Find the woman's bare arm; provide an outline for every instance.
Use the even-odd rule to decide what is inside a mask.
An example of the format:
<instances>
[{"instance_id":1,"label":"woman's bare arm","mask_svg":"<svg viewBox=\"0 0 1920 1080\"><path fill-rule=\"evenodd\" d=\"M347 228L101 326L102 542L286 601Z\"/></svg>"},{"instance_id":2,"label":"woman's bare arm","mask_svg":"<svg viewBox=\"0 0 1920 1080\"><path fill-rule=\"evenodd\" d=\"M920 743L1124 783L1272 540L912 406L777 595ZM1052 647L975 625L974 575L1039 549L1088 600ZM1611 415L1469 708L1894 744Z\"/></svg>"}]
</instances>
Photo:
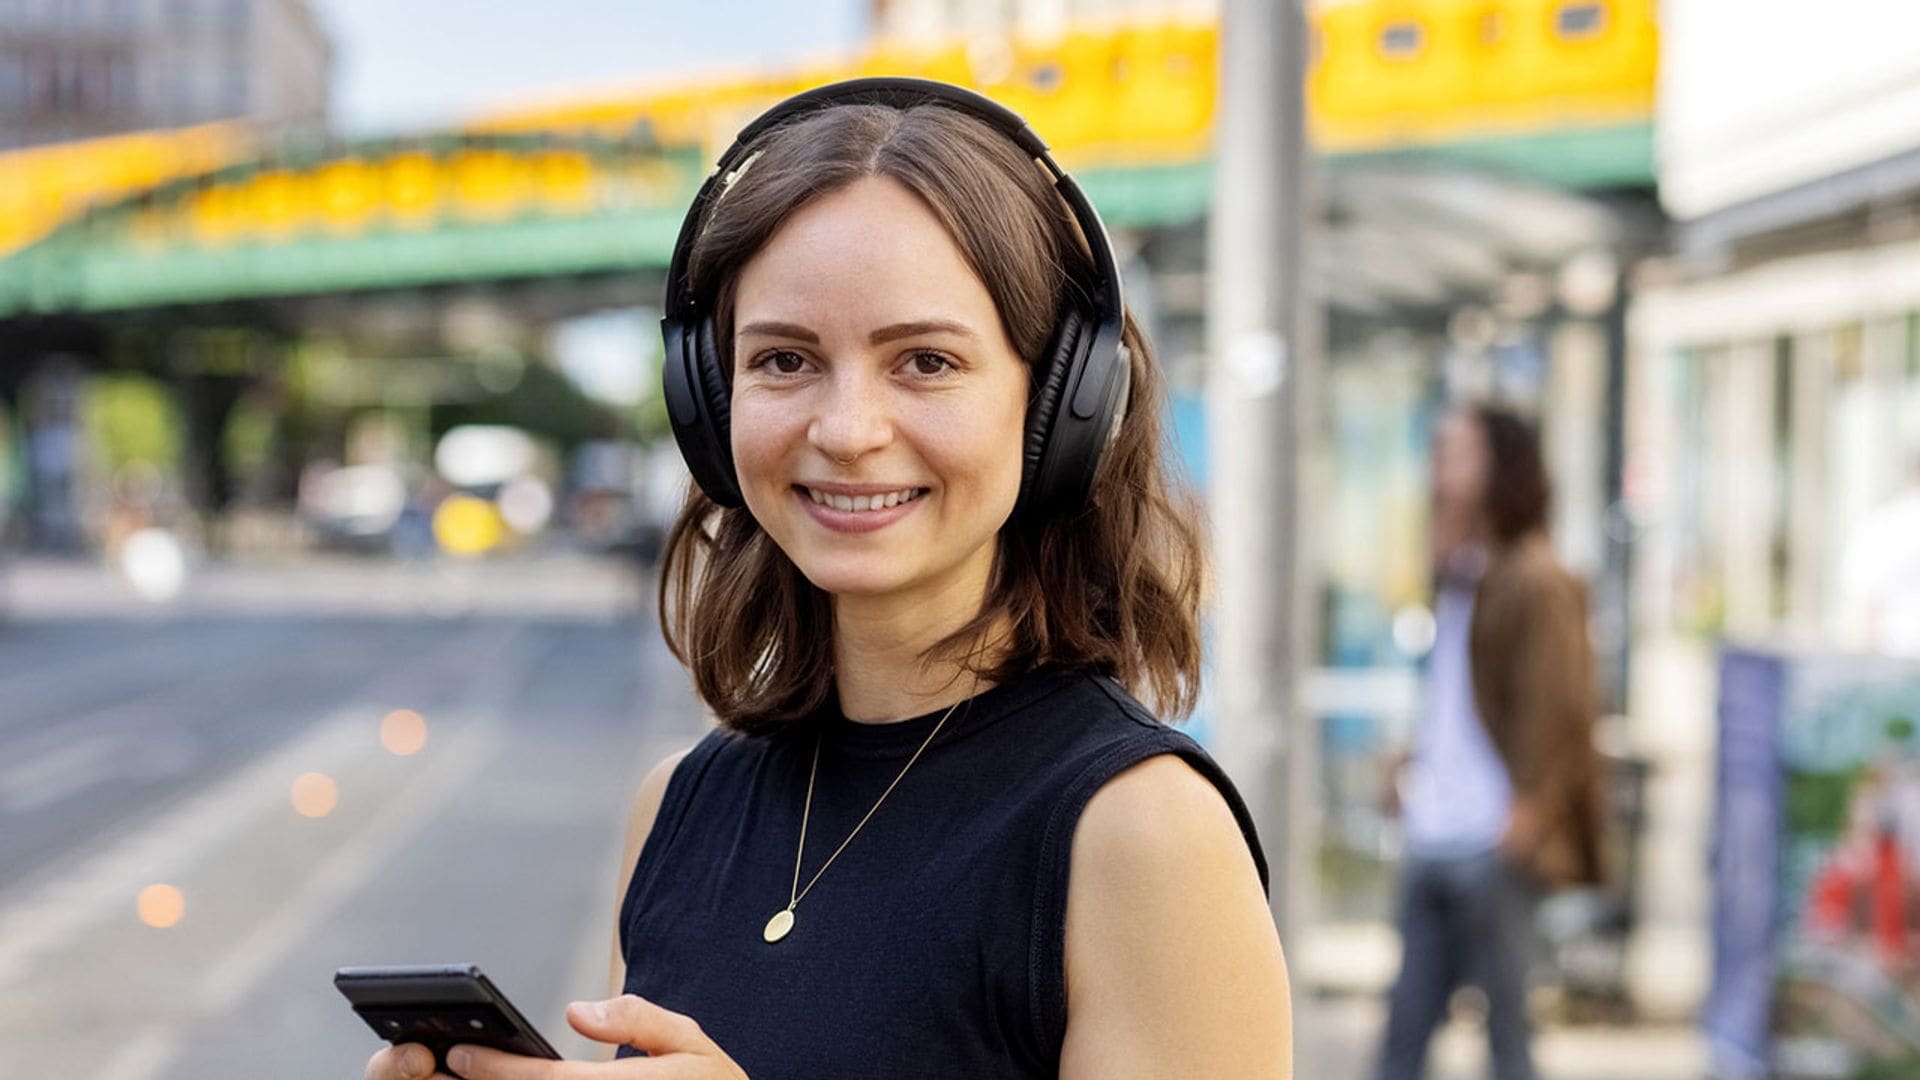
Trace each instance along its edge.
<instances>
[{"instance_id":1,"label":"woman's bare arm","mask_svg":"<svg viewBox=\"0 0 1920 1080\"><path fill-rule=\"evenodd\" d=\"M1284 956L1251 854L1229 807L1214 785L1178 757L1162 754L1123 772L1092 797L1077 824L1071 856L1065 950L1069 1016L1059 1073L1063 1080L1118 1080L1206 1076L1212 1080L1286 1080L1292 1076L1290 997Z\"/></svg>"}]
</instances>

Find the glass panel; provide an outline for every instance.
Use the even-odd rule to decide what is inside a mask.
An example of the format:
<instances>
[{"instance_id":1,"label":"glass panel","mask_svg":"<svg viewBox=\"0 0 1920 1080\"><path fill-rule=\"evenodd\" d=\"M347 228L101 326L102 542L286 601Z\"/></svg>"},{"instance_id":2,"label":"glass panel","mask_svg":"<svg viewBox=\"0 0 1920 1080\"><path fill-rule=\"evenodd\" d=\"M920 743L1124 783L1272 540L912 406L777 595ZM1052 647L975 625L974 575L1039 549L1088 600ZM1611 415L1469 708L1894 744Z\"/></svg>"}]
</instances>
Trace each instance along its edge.
<instances>
[{"instance_id":1,"label":"glass panel","mask_svg":"<svg viewBox=\"0 0 1920 1080\"><path fill-rule=\"evenodd\" d=\"M1571 39L1589 38L1598 35L1606 26L1606 5L1596 2L1566 3L1556 12L1556 30L1561 37Z\"/></svg>"},{"instance_id":2,"label":"glass panel","mask_svg":"<svg viewBox=\"0 0 1920 1080\"><path fill-rule=\"evenodd\" d=\"M1420 24L1411 22L1392 23L1382 29L1379 40L1381 52L1387 57L1396 58L1408 58L1418 53L1423 45L1424 34Z\"/></svg>"}]
</instances>

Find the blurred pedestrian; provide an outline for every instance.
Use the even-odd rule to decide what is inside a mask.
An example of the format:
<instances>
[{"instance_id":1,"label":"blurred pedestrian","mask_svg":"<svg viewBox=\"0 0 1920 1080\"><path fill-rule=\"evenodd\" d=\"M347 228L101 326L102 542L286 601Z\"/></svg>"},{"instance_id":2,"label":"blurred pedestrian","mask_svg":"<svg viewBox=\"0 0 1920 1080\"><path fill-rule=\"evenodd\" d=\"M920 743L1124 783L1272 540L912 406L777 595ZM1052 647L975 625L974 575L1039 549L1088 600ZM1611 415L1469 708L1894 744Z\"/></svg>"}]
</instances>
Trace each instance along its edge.
<instances>
[{"instance_id":1,"label":"blurred pedestrian","mask_svg":"<svg viewBox=\"0 0 1920 1080\"><path fill-rule=\"evenodd\" d=\"M1176 716L1192 706L1198 678L1202 541L1187 505L1169 486L1159 426L1165 391L1148 343L1126 310L1102 226L1015 116L965 91L916 80L870 80L793 100L750 127L693 206L668 283L668 407L696 483L662 552L662 622L722 728L652 770L635 801L614 968L623 996L569 1013L581 1033L618 1046L621 1060L581 1066L456 1047L450 1059L465 1077L1072 1078L1290 1076L1290 1034L1285 963L1264 894L1265 865L1246 809L1221 770L1192 739L1162 724L1135 695ZM409 1076L389 1049L369 1066L375 1080Z\"/></svg>"},{"instance_id":2,"label":"blurred pedestrian","mask_svg":"<svg viewBox=\"0 0 1920 1080\"><path fill-rule=\"evenodd\" d=\"M1378 1073L1380 1080L1415 1080L1423 1073L1429 1044L1456 988L1476 984L1486 996L1488 1037L1495 1080L1530 1080L1535 1076L1525 987L1537 903L1543 888L1600 880L1601 768L1591 737L1593 665L1587 634L1584 586L1556 561L1547 532L1550 492L1536 433L1526 421L1505 410L1475 406L1446 413L1434 438L1432 540L1436 634L1426 669L1425 705L1400 787L1406 846L1398 914L1404 960L1389 999L1389 1017Z\"/></svg>"}]
</instances>

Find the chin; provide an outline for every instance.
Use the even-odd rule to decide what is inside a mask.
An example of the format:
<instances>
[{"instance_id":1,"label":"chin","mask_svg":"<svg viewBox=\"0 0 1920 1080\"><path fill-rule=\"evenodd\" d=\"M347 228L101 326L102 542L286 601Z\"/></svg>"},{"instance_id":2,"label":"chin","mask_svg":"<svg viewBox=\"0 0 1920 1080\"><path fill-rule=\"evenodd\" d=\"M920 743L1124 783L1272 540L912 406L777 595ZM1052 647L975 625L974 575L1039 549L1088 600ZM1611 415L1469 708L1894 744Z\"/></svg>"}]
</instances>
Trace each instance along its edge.
<instances>
[{"instance_id":1,"label":"chin","mask_svg":"<svg viewBox=\"0 0 1920 1080\"><path fill-rule=\"evenodd\" d=\"M817 588L835 596L882 595L900 590L910 584L911 577L885 565L883 561L872 557L810 559L804 558L795 561L802 574Z\"/></svg>"}]
</instances>

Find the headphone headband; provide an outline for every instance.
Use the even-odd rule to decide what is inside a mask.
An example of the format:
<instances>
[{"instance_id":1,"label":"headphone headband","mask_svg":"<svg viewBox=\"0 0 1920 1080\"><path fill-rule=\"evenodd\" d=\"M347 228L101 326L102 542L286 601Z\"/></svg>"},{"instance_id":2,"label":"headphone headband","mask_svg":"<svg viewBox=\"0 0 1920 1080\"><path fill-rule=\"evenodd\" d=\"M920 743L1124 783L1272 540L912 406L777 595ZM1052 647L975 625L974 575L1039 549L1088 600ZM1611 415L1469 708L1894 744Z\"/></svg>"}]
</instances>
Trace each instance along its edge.
<instances>
[{"instance_id":1,"label":"headphone headband","mask_svg":"<svg viewBox=\"0 0 1920 1080\"><path fill-rule=\"evenodd\" d=\"M807 90L771 107L742 129L698 190L678 236L669 266L666 311L669 317L689 319L699 316L698 303L686 286L691 252L711 205L734 168L762 135L804 116L838 106L857 104L879 105L902 110L928 104L946 106L983 121L1011 139L1047 170L1087 241L1097 279L1092 300L1105 312L1119 312L1124 306L1122 281L1105 227L1077 182L1052 158L1046 144L1024 119L1007 107L979 93L940 81L902 77L870 77L843 81Z\"/></svg>"}]
</instances>

